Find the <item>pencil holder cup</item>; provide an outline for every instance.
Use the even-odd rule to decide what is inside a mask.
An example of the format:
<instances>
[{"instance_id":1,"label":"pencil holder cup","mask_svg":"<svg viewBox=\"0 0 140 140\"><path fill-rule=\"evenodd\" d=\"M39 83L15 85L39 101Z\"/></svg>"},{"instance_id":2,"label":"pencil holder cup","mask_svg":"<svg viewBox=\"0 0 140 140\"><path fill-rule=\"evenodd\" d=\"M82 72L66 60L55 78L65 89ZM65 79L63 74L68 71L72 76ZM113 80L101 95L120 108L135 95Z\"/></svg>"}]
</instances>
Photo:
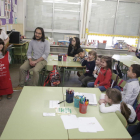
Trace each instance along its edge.
<instances>
[{"instance_id":1,"label":"pencil holder cup","mask_svg":"<svg viewBox=\"0 0 140 140\"><path fill-rule=\"evenodd\" d=\"M79 103L80 99L81 96L76 96L80 98L77 98L74 97L74 107L79 108Z\"/></svg>"},{"instance_id":2,"label":"pencil holder cup","mask_svg":"<svg viewBox=\"0 0 140 140\"><path fill-rule=\"evenodd\" d=\"M62 61L62 55L58 55L58 61Z\"/></svg>"},{"instance_id":3,"label":"pencil holder cup","mask_svg":"<svg viewBox=\"0 0 140 140\"><path fill-rule=\"evenodd\" d=\"M69 103L73 103L73 101L74 93L71 94L67 93L66 94L66 102Z\"/></svg>"},{"instance_id":4,"label":"pencil holder cup","mask_svg":"<svg viewBox=\"0 0 140 140\"><path fill-rule=\"evenodd\" d=\"M81 104L79 101L79 112L83 114L86 114L87 112L87 108L88 104Z\"/></svg>"},{"instance_id":5,"label":"pencil holder cup","mask_svg":"<svg viewBox=\"0 0 140 140\"><path fill-rule=\"evenodd\" d=\"M67 56L63 56L63 61L66 61L67 60Z\"/></svg>"}]
</instances>

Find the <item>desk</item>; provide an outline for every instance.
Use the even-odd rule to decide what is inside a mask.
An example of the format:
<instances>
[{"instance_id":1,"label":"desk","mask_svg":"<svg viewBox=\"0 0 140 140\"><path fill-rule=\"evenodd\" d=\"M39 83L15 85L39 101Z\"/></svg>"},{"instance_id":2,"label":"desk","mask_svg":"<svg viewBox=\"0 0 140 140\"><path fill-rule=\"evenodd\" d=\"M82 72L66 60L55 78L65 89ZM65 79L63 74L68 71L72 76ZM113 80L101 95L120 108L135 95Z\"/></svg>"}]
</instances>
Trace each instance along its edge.
<instances>
[{"instance_id":1,"label":"desk","mask_svg":"<svg viewBox=\"0 0 140 140\"><path fill-rule=\"evenodd\" d=\"M63 61L62 59L62 61L58 61L58 56L59 55L49 55L47 61L47 66L51 66L56 65L60 67L76 67L74 68L80 67L80 68L84 66L81 66L80 62L74 62L73 59L74 57L67 56L67 61ZM55 60L56 58L57 60Z\"/></svg>"},{"instance_id":2,"label":"desk","mask_svg":"<svg viewBox=\"0 0 140 140\"><path fill-rule=\"evenodd\" d=\"M59 67L62 67L62 61L58 61L58 57L57 55L50 55L50 53L47 59L47 61L46 70L50 71L53 70L53 65L55 65ZM55 60L56 58L57 60Z\"/></svg>"},{"instance_id":3,"label":"desk","mask_svg":"<svg viewBox=\"0 0 140 140\"><path fill-rule=\"evenodd\" d=\"M12 57L12 63L14 63L14 56L16 55L20 56L20 62L23 63L23 56L26 56L28 47L28 42L22 42L24 43L14 44L13 43L13 47L10 48L15 50L12 50L12 55L11 53ZM20 50L20 51L19 52L19 50Z\"/></svg>"},{"instance_id":4,"label":"desk","mask_svg":"<svg viewBox=\"0 0 140 140\"><path fill-rule=\"evenodd\" d=\"M113 55L112 58L113 59L117 61L118 61L122 62L125 66L129 67L133 64L140 64L140 58L139 60L136 56L126 55Z\"/></svg>"},{"instance_id":5,"label":"desk","mask_svg":"<svg viewBox=\"0 0 140 140\"><path fill-rule=\"evenodd\" d=\"M49 139L58 140L66 140L68 139L67 130L65 129L63 124L59 115L57 115L54 117L43 117L43 112L47 112L51 113L55 112L55 109L49 109L49 100L57 100L61 101L63 100L62 89L61 87L24 87L20 96L15 106L4 130L1 136L1 140L7 139L10 140L36 140L34 139L41 140L51 140ZM63 107L65 103L61 103L61 107Z\"/></svg>"},{"instance_id":6,"label":"desk","mask_svg":"<svg viewBox=\"0 0 140 140\"><path fill-rule=\"evenodd\" d=\"M96 117L96 118L102 126L103 127L105 131L101 132L93 133L81 133L78 129L66 130L59 115L57 115L54 117L42 117L42 113L45 112L55 112L55 110L53 109L49 109L48 106L49 100L62 100L65 98L64 94L68 88L56 87L24 87L24 88L17 102L11 115L3 132L1 136L1 140L35 140L47 140L51 139L56 140L65 140L69 139L76 140L109 140L131 140L131 138L127 131L118 118L115 113L110 113L104 114L99 112L99 106L88 106L88 109L86 114L81 114L79 113L79 109L75 108L76 112L77 112L76 116L79 117ZM95 93L97 97L97 101L98 100L101 93L99 89L97 88L71 88L75 90L74 91L90 93ZM66 106L73 106L73 103L69 104L65 103L60 103L61 107Z\"/></svg>"},{"instance_id":7,"label":"desk","mask_svg":"<svg viewBox=\"0 0 140 140\"><path fill-rule=\"evenodd\" d=\"M115 113L108 113L106 114L100 113L99 109L99 105L97 106L93 106L89 105L87 109L87 113L85 114L83 114L79 113L79 109L77 108L75 108L76 112L77 112L76 116L79 117L96 117L96 118L99 122L103 128L104 130L105 131L94 133L83 133L81 132L77 129L69 129L68 132L69 136L69 140L89 140L87 139L94 140L127 140L131 140L131 136L128 133L126 129L118 118ZM83 88L63 87L63 93L65 93L68 88L72 89L77 92L92 93L96 94L97 101L98 101L101 93L99 89L97 88ZM74 104L72 102L71 104L65 103L65 106L74 106ZM66 98L66 96L63 97Z\"/></svg>"},{"instance_id":8,"label":"desk","mask_svg":"<svg viewBox=\"0 0 140 140\"><path fill-rule=\"evenodd\" d=\"M67 56L67 60L65 61L61 61L55 60L53 59L58 59L58 56L56 55L49 55L48 58L47 67L46 65L46 70L50 70L49 71L53 69L53 65L57 65L59 67L63 67L64 68L63 77L63 81L62 85L63 85L65 76L65 71L83 71L84 72L85 67L81 66L80 62L74 62L73 59L74 57ZM69 79L70 74L69 72L68 77Z\"/></svg>"}]
</instances>

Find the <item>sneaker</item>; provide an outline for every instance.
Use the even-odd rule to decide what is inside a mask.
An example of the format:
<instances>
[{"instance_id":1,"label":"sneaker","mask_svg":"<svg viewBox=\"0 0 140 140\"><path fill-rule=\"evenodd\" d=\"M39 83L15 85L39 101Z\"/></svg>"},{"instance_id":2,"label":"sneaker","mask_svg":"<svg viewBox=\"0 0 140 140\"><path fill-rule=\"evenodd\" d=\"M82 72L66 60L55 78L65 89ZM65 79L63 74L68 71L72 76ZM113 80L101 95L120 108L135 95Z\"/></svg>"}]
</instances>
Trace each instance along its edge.
<instances>
[{"instance_id":1,"label":"sneaker","mask_svg":"<svg viewBox=\"0 0 140 140\"><path fill-rule=\"evenodd\" d=\"M13 91L18 91L23 89L24 88L20 86L16 86L18 87L13 88Z\"/></svg>"}]
</instances>

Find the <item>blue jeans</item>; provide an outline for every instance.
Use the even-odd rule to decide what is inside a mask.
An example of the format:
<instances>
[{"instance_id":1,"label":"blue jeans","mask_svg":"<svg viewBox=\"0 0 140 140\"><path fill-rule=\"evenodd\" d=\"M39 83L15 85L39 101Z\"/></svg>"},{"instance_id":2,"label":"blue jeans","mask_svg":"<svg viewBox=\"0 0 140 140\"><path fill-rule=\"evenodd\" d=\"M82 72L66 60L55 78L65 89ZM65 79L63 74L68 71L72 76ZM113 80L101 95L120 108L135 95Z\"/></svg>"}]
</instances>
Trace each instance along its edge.
<instances>
[{"instance_id":1,"label":"blue jeans","mask_svg":"<svg viewBox=\"0 0 140 140\"><path fill-rule=\"evenodd\" d=\"M87 85L87 87L94 87L94 82L89 82ZM103 86L99 86L98 88L102 91L106 91L106 88Z\"/></svg>"},{"instance_id":2,"label":"blue jeans","mask_svg":"<svg viewBox=\"0 0 140 140\"><path fill-rule=\"evenodd\" d=\"M112 88L115 88L119 90L120 92L121 90L122 89L118 86L115 86Z\"/></svg>"},{"instance_id":3,"label":"blue jeans","mask_svg":"<svg viewBox=\"0 0 140 140\"><path fill-rule=\"evenodd\" d=\"M128 127L128 131L132 138L132 140L139 140L140 138L140 123L136 124L138 125L133 125Z\"/></svg>"}]
</instances>

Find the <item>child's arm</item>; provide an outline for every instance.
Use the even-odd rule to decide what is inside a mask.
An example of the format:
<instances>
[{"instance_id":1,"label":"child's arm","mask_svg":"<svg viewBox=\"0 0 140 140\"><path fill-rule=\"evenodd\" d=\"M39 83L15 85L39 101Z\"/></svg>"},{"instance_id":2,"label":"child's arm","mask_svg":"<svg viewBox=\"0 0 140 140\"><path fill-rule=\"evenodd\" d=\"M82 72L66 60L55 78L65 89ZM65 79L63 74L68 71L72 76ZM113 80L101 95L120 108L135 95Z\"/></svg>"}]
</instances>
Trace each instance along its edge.
<instances>
[{"instance_id":1,"label":"child's arm","mask_svg":"<svg viewBox=\"0 0 140 140\"><path fill-rule=\"evenodd\" d=\"M99 82L99 86L103 86L109 83L111 80L112 75L111 70L107 70L105 77L105 80L100 83Z\"/></svg>"},{"instance_id":2,"label":"child's arm","mask_svg":"<svg viewBox=\"0 0 140 140\"><path fill-rule=\"evenodd\" d=\"M93 61L94 62L90 64L92 65L87 65L87 69L93 71L95 67L95 62Z\"/></svg>"},{"instance_id":3,"label":"child's arm","mask_svg":"<svg viewBox=\"0 0 140 140\"><path fill-rule=\"evenodd\" d=\"M106 108L105 103L103 103L98 107L100 108L100 112L104 113L108 113L117 111L115 106L111 106L107 107Z\"/></svg>"},{"instance_id":4,"label":"child's arm","mask_svg":"<svg viewBox=\"0 0 140 140\"><path fill-rule=\"evenodd\" d=\"M126 104L130 104L129 100L130 101L130 98L132 100L133 91L134 89L132 87L129 83L127 83L126 88L125 88L126 90L122 92L122 101L124 101ZM136 98L134 99L134 102ZM136 96L137 97L137 96Z\"/></svg>"},{"instance_id":5,"label":"child's arm","mask_svg":"<svg viewBox=\"0 0 140 140\"><path fill-rule=\"evenodd\" d=\"M96 86L99 81L99 77L97 77L95 81L94 86ZM99 72L99 74L100 74L100 73Z\"/></svg>"},{"instance_id":6,"label":"child's arm","mask_svg":"<svg viewBox=\"0 0 140 140\"><path fill-rule=\"evenodd\" d=\"M87 60L84 60L82 64L82 66L85 66L87 64Z\"/></svg>"},{"instance_id":7,"label":"child's arm","mask_svg":"<svg viewBox=\"0 0 140 140\"><path fill-rule=\"evenodd\" d=\"M76 55L73 59L74 63L75 62L77 61L77 57Z\"/></svg>"},{"instance_id":8,"label":"child's arm","mask_svg":"<svg viewBox=\"0 0 140 140\"><path fill-rule=\"evenodd\" d=\"M81 65L85 59L85 57L81 59L80 61Z\"/></svg>"}]
</instances>

